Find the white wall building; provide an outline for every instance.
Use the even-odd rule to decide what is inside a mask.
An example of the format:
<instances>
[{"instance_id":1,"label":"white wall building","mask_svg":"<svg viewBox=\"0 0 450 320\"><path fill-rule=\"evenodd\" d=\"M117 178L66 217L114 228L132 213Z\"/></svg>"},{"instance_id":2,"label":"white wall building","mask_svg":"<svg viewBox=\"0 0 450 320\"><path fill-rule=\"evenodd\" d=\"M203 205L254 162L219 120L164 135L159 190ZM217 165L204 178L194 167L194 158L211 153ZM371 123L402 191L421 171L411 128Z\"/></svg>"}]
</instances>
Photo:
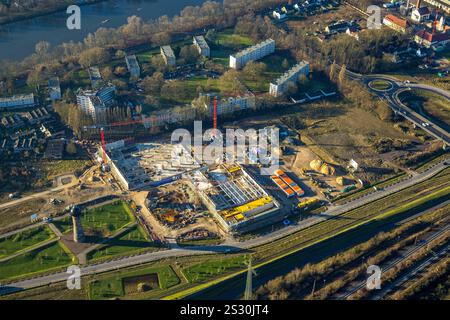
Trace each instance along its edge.
<instances>
[{"instance_id":1,"label":"white wall building","mask_svg":"<svg viewBox=\"0 0 450 320\"><path fill-rule=\"evenodd\" d=\"M77 94L77 104L85 113L89 115L95 120L101 115L113 104L114 100L114 96L116 88L112 85L108 85L96 91L89 90L83 91L80 90Z\"/></svg>"},{"instance_id":2,"label":"white wall building","mask_svg":"<svg viewBox=\"0 0 450 320\"><path fill-rule=\"evenodd\" d=\"M19 108L34 107L36 104L33 92L29 94L17 95L16 95L9 97L4 98L0 98L0 108L5 108L12 109Z\"/></svg>"},{"instance_id":3,"label":"white wall building","mask_svg":"<svg viewBox=\"0 0 450 320\"><path fill-rule=\"evenodd\" d=\"M58 77L54 77L54 78L49 79L48 84L48 89L51 101L61 100L61 91L59 79Z\"/></svg>"},{"instance_id":4,"label":"white wall building","mask_svg":"<svg viewBox=\"0 0 450 320\"><path fill-rule=\"evenodd\" d=\"M128 71L130 72L130 76L136 78L140 78L140 68L139 64L135 55L128 55L130 56L126 56L125 59L127 66Z\"/></svg>"},{"instance_id":5,"label":"white wall building","mask_svg":"<svg viewBox=\"0 0 450 320\"><path fill-rule=\"evenodd\" d=\"M237 111L249 109L256 109L256 97L252 94L248 94L242 96L230 97L218 100L217 105L217 111L218 115L231 114ZM207 109L207 114L211 117L213 116L214 106L213 99L208 99L210 100L204 104L206 111Z\"/></svg>"},{"instance_id":6,"label":"white wall building","mask_svg":"<svg viewBox=\"0 0 450 320\"><path fill-rule=\"evenodd\" d=\"M196 47L200 55L207 57L210 57L210 48L205 39L203 36L194 36L193 39L193 43Z\"/></svg>"},{"instance_id":7,"label":"white wall building","mask_svg":"<svg viewBox=\"0 0 450 320\"><path fill-rule=\"evenodd\" d=\"M167 45L168 46L162 46L160 49L161 55L163 58L166 64L166 65L173 66L176 64L176 58L174 53L171 47Z\"/></svg>"},{"instance_id":8,"label":"white wall building","mask_svg":"<svg viewBox=\"0 0 450 320\"><path fill-rule=\"evenodd\" d=\"M275 52L275 41L272 39L267 39L267 40L246 49L230 56L230 62L229 67L235 69L239 69L245 66L248 62L258 60L262 58Z\"/></svg>"},{"instance_id":9,"label":"white wall building","mask_svg":"<svg viewBox=\"0 0 450 320\"><path fill-rule=\"evenodd\" d=\"M289 82L297 83L301 75L309 76L310 68L309 62L305 61L302 61L294 66L278 79L274 82L270 84L270 95L277 97L285 93Z\"/></svg>"}]
</instances>

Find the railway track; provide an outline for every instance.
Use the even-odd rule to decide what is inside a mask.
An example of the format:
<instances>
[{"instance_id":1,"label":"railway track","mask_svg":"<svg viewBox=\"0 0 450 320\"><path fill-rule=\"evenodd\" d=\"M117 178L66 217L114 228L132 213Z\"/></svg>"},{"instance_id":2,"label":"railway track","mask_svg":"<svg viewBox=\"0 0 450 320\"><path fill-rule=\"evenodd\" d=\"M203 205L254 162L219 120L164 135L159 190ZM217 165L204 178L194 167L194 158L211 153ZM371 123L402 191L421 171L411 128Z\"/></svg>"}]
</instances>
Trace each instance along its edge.
<instances>
[{"instance_id":1,"label":"railway track","mask_svg":"<svg viewBox=\"0 0 450 320\"><path fill-rule=\"evenodd\" d=\"M447 235L450 230L450 223L448 225L449 219L447 215L446 222L447 224L443 227L435 231L423 242L409 249L406 254L391 261L386 265L382 267L383 272L387 272L399 264L408 259L421 249L425 247L434 240ZM353 284L349 290L342 294L336 294L333 299L342 300L347 299L354 294L366 286L366 281L365 279L362 281L358 281L357 284Z\"/></svg>"}]
</instances>

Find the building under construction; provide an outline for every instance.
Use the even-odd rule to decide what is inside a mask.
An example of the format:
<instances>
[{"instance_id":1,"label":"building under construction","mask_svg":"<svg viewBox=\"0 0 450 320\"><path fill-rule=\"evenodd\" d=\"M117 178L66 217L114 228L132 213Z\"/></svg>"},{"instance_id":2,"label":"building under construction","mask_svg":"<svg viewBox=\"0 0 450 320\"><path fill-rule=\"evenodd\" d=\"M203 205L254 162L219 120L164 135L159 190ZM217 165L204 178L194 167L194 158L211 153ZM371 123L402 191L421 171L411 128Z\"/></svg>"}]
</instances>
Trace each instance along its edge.
<instances>
[{"instance_id":1,"label":"building under construction","mask_svg":"<svg viewBox=\"0 0 450 320\"><path fill-rule=\"evenodd\" d=\"M237 164L224 164L205 171L196 171L191 174L191 181L198 192L204 204L214 216L220 225L225 231L235 233L243 233L263 227L269 224L280 220L283 218L279 211L280 205L246 172L244 168Z\"/></svg>"},{"instance_id":2,"label":"building under construction","mask_svg":"<svg viewBox=\"0 0 450 320\"><path fill-rule=\"evenodd\" d=\"M190 152L186 152L181 144L167 144L143 143L128 145L127 146L123 140L106 145L105 155L107 163L116 179L125 190L133 190L150 186L158 186L172 182L180 179L183 174L201 167L190 154Z\"/></svg>"}]
</instances>

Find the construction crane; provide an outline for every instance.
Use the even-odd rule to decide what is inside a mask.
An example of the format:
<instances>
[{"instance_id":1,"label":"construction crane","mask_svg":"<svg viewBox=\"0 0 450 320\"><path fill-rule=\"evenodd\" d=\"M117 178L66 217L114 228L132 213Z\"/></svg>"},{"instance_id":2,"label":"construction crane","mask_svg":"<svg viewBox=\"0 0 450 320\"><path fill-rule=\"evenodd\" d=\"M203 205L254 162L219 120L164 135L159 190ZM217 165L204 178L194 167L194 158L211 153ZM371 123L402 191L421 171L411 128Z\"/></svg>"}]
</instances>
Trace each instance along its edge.
<instances>
[{"instance_id":1,"label":"construction crane","mask_svg":"<svg viewBox=\"0 0 450 320\"><path fill-rule=\"evenodd\" d=\"M106 141L104 132L104 128L102 127L100 130L101 143L102 151L102 156L103 164L105 164L107 163L106 150Z\"/></svg>"},{"instance_id":2,"label":"construction crane","mask_svg":"<svg viewBox=\"0 0 450 320\"><path fill-rule=\"evenodd\" d=\"M111 170L107 161L106 146L106 141L104 132L104 128L101 128L100 131L101 142L102 156L102 163L101 168L103 172L107 172Z\"/></svg>"},{"instance_id":3,"label":"construction crane","mask_svg":"<svg viewBox=\"0 0 450 320\"><path fill-rule=\"evenodd\" d=\"M215 96L214 98L214 102L213 119L213 126L216 131L217 129L218 108L217 96Z\"/></svg>"}]
</instances>

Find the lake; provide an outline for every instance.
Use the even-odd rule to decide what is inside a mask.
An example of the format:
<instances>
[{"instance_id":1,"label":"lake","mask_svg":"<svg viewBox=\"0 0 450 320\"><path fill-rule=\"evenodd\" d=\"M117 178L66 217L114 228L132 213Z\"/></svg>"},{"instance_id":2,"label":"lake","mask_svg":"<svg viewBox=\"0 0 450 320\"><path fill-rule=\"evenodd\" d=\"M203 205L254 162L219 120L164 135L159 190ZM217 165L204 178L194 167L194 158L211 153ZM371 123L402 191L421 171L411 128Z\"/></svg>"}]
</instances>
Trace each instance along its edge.
<instances>
[{"instance_id":1,"label":"lake","mask_svg":"<svg viewBox=\"0 0 450 320\"><path fill-rule=\"evenodd\" d=\"M43 16L20 21L0 26L0 59L20 60L33 53L35 49L35 44L40 41L48 41L53 46L66 42L72 41L80 41L85 38L88 34L95 31L101 27L109 28L121 26L126 23L127 17L134 15L139 16L145 21L165 15L171 17L179 13L184 7L192 5L201 5L205 0L109 0L93 4L81 6L81 30L68 30L66 26L66 21L69 15L62 11Z\"/></svg>"}]
</instances>

